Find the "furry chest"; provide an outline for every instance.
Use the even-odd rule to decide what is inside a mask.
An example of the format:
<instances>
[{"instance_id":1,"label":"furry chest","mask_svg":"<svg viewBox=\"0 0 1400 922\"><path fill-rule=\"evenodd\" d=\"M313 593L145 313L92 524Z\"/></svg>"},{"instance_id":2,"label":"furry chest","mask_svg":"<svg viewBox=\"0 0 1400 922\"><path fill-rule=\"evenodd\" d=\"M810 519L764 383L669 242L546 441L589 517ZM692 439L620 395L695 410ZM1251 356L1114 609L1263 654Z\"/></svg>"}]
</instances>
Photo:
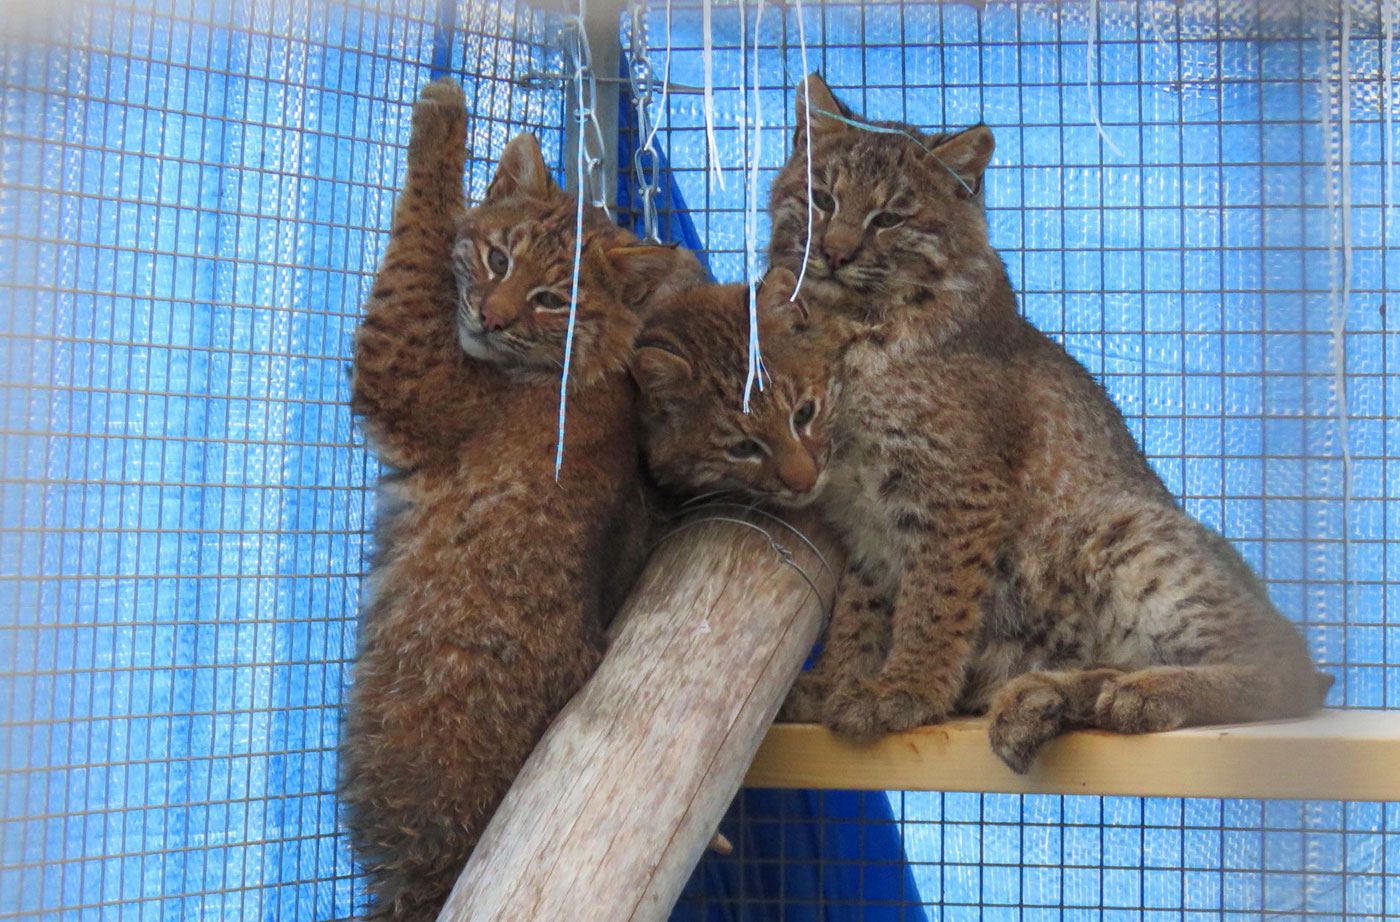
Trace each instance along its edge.
<instances>
[{"instance_id":1,"label":"furry chest","mask_svg":"<svg viewBox=\"0 0 1400 922\"><path fill-rule=\"evenodd\" d=\"M859 569L880 583L883 592L892 594L897 587L907 545L906 535L892 524L899 513L898 503L886 496L882 487L886 481L889 464L875 445L856 437L844 439L832 460L829 483L823 494L823 510L830 524L840 532L845 545Z\"/></svg>"}]
</instances>

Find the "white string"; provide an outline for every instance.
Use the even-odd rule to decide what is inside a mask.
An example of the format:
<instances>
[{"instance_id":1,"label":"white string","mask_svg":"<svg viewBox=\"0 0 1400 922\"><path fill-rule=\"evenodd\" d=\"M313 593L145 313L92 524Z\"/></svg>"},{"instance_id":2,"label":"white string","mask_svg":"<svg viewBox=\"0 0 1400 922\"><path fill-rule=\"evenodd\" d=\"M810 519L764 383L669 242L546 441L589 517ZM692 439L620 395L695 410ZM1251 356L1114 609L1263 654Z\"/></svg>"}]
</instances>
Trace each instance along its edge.
<instances>
[{"instance_id":1,"label":"white string","mask_svg":"<svg viewBox=\"0 0 1400 922\"><path fill-rule=\"evenodd\" d=\"M1350 145L1347 136L1350 127L1347 41L1349 37L1349 18L1343 12L1342 37L1338 58L1341 97L1338 101L1341 126L1340 136L1333 118L1334 94L1331 79L1333 63L1329 29L1325 24L1320 26L1321 61L1320 66L1321 111L1326 197L1329 221L1329 280L1328 303L1330 327L1330 360L1333 366L1334 399L1336 403L1337 435L1342 462L1342 537L1344 568L1342 585L1345 591L1346 561L1350 559L1349 527L1346 521L1346 509L1349 504L1351 460L1345 372L1345 331L1350 269L1349 193L1345 186L1349 176ZM1330 661L1326 634L1320 636L1317 653L1321 661Z\"/></svg>"},{"instance_id":2,"label":"white string","mask_svg":"<svg viewBox=\"0 0 1400 922\"><path fill-rule=\"evenodd\" d=\"M857 121L840 114L822 109L817 109L823 116L863 131L896 135L903 137L916 145L941 166L955 179L969 195L977 195L976 190L965 181L962 176L950 167L935 152L909 131Z\"/></svg>"},{"instance_id":3,"label":"white string","mask_svg":"<svg viewBox=\"0 0 1400 922\"><path fill-rule=\"evenodd\" d=\"M723 173L720 163L715 135L715 118L713 94L713 47L712 24L712 0L703 0L702 9L704 97L703 105L710 166L720 190L725 191Z\"/></svg>"},{"instance_id":4,"label":"white string","mask_svg":"<svg viewBox=\"0 0 1400 922\"><path fill-rule=\"evenodd\" d=\"M575 240L569 312L560 385L554 476L557 483L562 468L567 408L567 390L570 373L578 304L577 300L580 276L584 210L585 153L584 133L588 114L584 98L584 69L591 64L584 25L587 0L580 0L579 6L577 63L574 77L577 89L578 121L576 208Z\"/></svg>"},{"instance_id":5,"label":"white string","mask_svg":"<svg viewBox=\"0 0 1400 922\"><path fill-rule=\"evenodd\" d=\"M665 13L665 32L666 42L665 46L666 60L663 72L661 97L658 105L657 118L653 121L651 129L643 147L651 149L659 128L660 118L667 113L667 100L669 91L672 55L672 0L666 0Z\"/></svg>"},{"instance_id":6,"label":"white string","mask_svg":"<svg viewBox=\"0 0 1400 922\"><path fill-rule=\"evenodd\" d=\"M1100 118L1095 83L1098 68L1097 49L1097 37L1099 14L1099 0L1090 0L1088 31L1086 43L1086 90L1092 118L1098 134L1110 150L1121 159L1124 153L1117 147L1106 133Z\"/></svg>"},{"instance_id":7,"label":"white string","mask_svg":"<svg viewBox=\"0 0 1400 922\"><path fill-rule=\"evenodd\" d=\"M1342 515L1344 567L1350 567L1350 531L1348 516L1350 505L1353 459L1350 445L1346 371L1346 328L1350 305L1352 261L1351 194L1351 97L1349 48L1351 33L1350 3L1342 3L1339 72L1340 119L1340 153L1338 198L1341 239L1340 264L1341 273L1339 299L1332 314L1332 348L1339 429L1338 434L1343 462Z\"/></svg>"},{"instance_id":8,"label":"white string","mask_svg":"<svg viewBox=\"0 0 1400 922\"><path fill-rule=\"evenodd\" d=\"M805 170L807 209L807 225L803 256L795 287L790 300L795 301L799 292L807 270L810 257L814 225L814 207L812 201L813 178L812 173L811 103L808 77L811 73L808 62L807 46L805 38L805 22L802 0L796 0L800 53L803 74L802 89L804 97Z\"/></svg>"},{"instance_id":9,"label":"white string","mask_svg":"<svg viewBox=\"0 0 1400 922\"><path fill-rule=\"evenodd\" d=\"M1387 229L1395 210L1394 183L1395 144L1393 115L1394 77L1392 62L1394 55L1394 39L1396 4L1390 0L1381 0L1383 39L1381 70L1383 83L1382 104L1384 174L1383 179L1384 199L1386 203L1386 221ZM1384 239L1388 242L1388 233Z\"/></svg>"},{"instance_id":10,"label":"white string","mask_svg":"<svg viewBox=\"0 0 1400 922\"><path fill-rule=\"evenodd\" d=\"M743 161L744 151L748 142L749 128L749 97L746 84L747 78L747 25L745 0L737 0L738 24L738 39L737 43L738 57L737 80L735 86L738 102L738 113L736 119L739 140L738 149L738 167L744 195L741 209L745 214L747 210L747 196L752 194L752 189L747 186L747 179Z\"/></svg>"},{"instance_id":11,"label":"white string","mask_svg":"<svg viewBox=\"0 0 1400 922\"><path fill-rule=\"evenodd\" d=\"M750 399L755 382L763 390L763 368L758 329L757 306L757 209L762 120L760 93L760 27L764 0L758 0L753 32L753 95L754 99L753 128L753 148L750 155L751 172L746 233L747 269L749 288L749 316L748 367L744 390L742 409L744 413L749 413Z\"/></svg>"},{"instance_id":12,"label":"white string","mask_svg":"<svg viewBox=\"0 0 1400 922\"><path fill-rule=\"evenodd\" d=\"M660 243L655 195L659 192L659 155L653 144L656 133L656 123L651 117L651 108L656 80L649 52L650 31L642 0L630 0L630 51L632 59L628 72L628 82L631 89L637 129L645 138L633 151L633 167L637 194L640 198L644 240L649 243ZM663 105L665 89L663 83Z\"/></svg>"}]
</instances>

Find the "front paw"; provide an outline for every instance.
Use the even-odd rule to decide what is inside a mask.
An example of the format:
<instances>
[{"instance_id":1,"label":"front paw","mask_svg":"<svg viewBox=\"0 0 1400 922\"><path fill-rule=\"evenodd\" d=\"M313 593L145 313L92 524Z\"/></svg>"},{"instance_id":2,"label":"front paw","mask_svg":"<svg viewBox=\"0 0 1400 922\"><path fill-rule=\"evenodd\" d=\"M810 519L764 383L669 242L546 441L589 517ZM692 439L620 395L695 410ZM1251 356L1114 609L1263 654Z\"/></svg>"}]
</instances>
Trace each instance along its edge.
<instances>
[{"instance_id":1,"label":"front paw","mask_svg":"<svg viewBox=\"0 0 1400 922\"><path fill-rule=\"evenodd\" d=\"M1105 682L1095 705L1094 725L1098 728L1120 733L1131 734L1167 731L1181 727L1187 720L1186 708L1177 698L1173 685L1148 670Z\"/></svg>"},{"instance_id":2,"label":"front paw","mask_svg":"<svg viewBox=\"0 0 1400 922\"><path fill-rule=\"evenodd\" d=\"M823 722L836 733L855 738L873 738L887 733L904 731L919 726L941 722L947 715L949 709L946 705L914 689L870 679L860 679L840 684L828 697L823 714Z\"/></svg>"},{"instance_id":3,"label":"front paw","mask_svg":"<svg viewBox=\"0 0 1400 922\"><path fill-rule=\"evenodd\" d=\"M800 673L779 710L778 721L800 723L816 722L821 720L825 702L830 692L830 683L823 676L811 671Z\"/></svg>"},{"instance_id":4,"label":"front paw","mask_svg":"<svg viewBox=\"0 0 1400 922\"><path fill-rule=\"evenodd\" d=\"M1035 755L1042 746L1061 732L1067 701L1061 689L1052 682L1036 675L1026 675L1012 680L998 692L989 711L989 738L994 753L1015 772L1022 775L1028 771Z\"/></svg>"},{"instance_id":5,"label":"front paw","mask_svg":"<svg viewBox=\"0 0 1400 922\"><path fill-rule=\"evenodd\" d=\"M822 710L822 722L835 734L856 739L869 739L879 736L881 732L878 721L878 700L873 681L865 678L851 678L838 683L827 697Z\"/></svg>"},{"instance_id":6,"label":"front paw","mask_svg":"<svg viewBox=\"0 0 1400 922\"><path fill-rule=\"evenodd\" d=\"M465 97L459 85L449 78L442 78L424 86L413 110L409 154L416 162L421 160L423 166L433 166L432 160L439 158L455 159L465 157L466 117Z\"/></svg>"},{"instance_id":7,"label":"front paw","mask_svg":"<svg viewBox=\"0 0 1400 922\"><path fill-rule=\"evenodd\" d=\"M419 97L420 101L433 101L444 105L451 109L458 109L465 111L466 104L464 92L459 84L453 78L443 76L425 85L420 91Z\"/></svg>"},{"instance_id":8,"label":"front paw","mask_svg":"<svg viewBox=\"0 0 1400 922\"><path fill-rule=\"evenodd\" d=\"M888 733L905 731L919 726L940 723L947 717L950 709L946 704L921 691L903 686L885 685L879 690L877 710L877 718L883 731Z\"/></svg>"}]
</instances>

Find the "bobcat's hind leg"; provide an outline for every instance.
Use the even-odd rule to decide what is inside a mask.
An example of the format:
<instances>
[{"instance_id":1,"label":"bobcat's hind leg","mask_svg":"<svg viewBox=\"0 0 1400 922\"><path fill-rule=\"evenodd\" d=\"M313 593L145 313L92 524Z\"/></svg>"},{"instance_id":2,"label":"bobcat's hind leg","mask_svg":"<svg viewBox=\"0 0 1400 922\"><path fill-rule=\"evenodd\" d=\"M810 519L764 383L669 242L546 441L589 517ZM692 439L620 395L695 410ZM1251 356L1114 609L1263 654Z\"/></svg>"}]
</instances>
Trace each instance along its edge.
<instances>
[{"instance_id":1,"label":"bobcat's hind leg","mask_svg":"<svg viewBox=\"0 0 1400 922\"><path fill-rule=\"evenodd\" d=\"M1118 669L1103 668L1086 670L1031 672L1011 679L996 691L989 709L989 733L992 749L1013 771L1024 774L1029 768L1036 752L1047 742L1069 729L1083 725L1090 719L1103 686L1121 674Z\"/></svg>"}]
</instances>

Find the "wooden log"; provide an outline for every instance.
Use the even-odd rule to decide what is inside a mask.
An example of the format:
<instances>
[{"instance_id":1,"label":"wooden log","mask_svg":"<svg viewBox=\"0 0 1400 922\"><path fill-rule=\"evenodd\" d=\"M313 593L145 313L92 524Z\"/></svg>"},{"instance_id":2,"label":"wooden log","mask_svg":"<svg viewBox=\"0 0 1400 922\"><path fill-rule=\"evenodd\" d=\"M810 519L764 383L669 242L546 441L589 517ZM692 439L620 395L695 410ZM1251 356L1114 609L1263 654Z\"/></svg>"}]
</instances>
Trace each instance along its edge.
<instances>
[{"instance_id":1,"label":"wooden log","mask_svg":"<svg viewBox=\"0 0 1400 922\"><path fill-rule=\"evenodd\" d=\"M817 637L835 589L834 544L810 518L799 523L812 545L781 520L731 508L704 513L674 531L655 551L621 616L622 625L597 673L561 713L530 757L483 835L439 917L439 922L499 922L568 919L572 922L660 922L666 918L735 793L786 692Z\"/></svg>"}]
</instances>

